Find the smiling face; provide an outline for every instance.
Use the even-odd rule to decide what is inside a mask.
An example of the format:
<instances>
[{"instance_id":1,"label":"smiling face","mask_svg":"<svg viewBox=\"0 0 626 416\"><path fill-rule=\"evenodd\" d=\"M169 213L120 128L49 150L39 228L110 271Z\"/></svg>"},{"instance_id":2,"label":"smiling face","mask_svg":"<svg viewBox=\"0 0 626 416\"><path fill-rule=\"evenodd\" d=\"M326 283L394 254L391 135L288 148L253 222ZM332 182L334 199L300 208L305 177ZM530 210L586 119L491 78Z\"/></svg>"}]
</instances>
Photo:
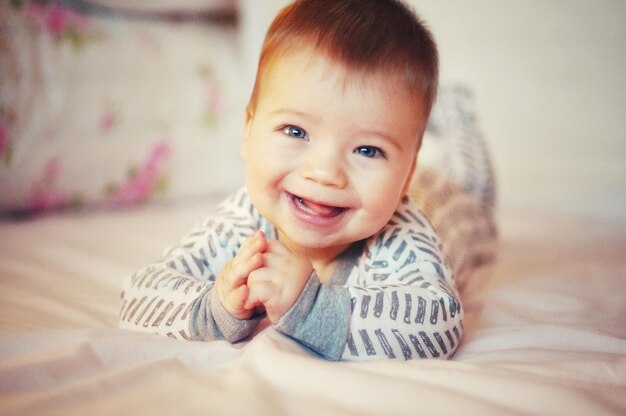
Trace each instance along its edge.
<instances>
[{"instance_id":1,"label":"smiling face","mask_svg":"<svg viewBox=\"0 0 626 416\"><path fill-rule=\"evenodd\" d=\"M400 84L383 75L356 75L312 51L308 50L288 54L279 58L266 69L255 108L249 110L241 153L246 163L246 181L251 200L260 213L277 228L280 240L292 250L306 255L314 261L330 261L354 242L367 238L378 231L388 222L405 191L415 164L418 142L426 123L422 105L407 93Z\"/></svg>"}]
</instances>

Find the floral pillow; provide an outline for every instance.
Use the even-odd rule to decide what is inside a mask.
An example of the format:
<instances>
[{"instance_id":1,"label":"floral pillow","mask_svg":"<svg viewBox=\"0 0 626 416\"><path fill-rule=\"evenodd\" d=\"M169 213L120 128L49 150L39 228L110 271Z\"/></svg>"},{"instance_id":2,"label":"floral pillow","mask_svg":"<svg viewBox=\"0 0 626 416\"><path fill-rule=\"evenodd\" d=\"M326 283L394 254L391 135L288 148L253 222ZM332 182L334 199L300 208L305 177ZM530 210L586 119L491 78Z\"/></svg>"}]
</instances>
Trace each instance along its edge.
<instances>
[{"instance_id":1,"label":"floral pillow","mask_svg":"<svg viewBox=\"0 0 626 416\"><path fill-rule=\"evenodd\" d=\"M148 1L144 0L90 0L91 3L103 6L112 9L140 12L159 13L169 13L173 12L184 13L215 12L231 12L235 10L237 5L237 0L152 0Z\"/></svg>"},{"instance_id":2,"label":"floral pillow","mask_svg":"<svg viewBox=\"0 0 626 416\"><path fill-rule=\"evenodd\" d=\"M177 198L231 190L242 182L241 163L237 154L247 87L242 85L236 28L232 24L194 20L141 19L108 13L80 13L57 2L25 1L0 2L0 214L30 213L54 208L99 205L120 206L162 197Z\"/></svg>"}]
</instances>

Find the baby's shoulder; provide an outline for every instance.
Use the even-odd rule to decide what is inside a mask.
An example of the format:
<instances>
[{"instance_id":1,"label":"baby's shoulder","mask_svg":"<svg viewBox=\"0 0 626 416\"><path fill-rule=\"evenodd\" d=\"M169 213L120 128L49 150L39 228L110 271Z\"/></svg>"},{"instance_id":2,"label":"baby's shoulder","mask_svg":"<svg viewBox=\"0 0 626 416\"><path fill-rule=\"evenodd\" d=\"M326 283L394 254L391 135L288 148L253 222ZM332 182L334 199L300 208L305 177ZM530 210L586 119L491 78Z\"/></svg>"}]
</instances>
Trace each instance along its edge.
<instances>
[{"instance_id":1,"label":"baby's shoulder","mask_svg":"<svg viewBox=\"0 0 626 416\"><path fill-rule=\"evenodd\" d=\"M410 197L404 196L401 200L392 216L388 222L377 234L393 232L396 233L406 233L410 234L414 232L421 232L434 233L434 228L430 220L427 216Z\"/></svg>"}]
</instances>

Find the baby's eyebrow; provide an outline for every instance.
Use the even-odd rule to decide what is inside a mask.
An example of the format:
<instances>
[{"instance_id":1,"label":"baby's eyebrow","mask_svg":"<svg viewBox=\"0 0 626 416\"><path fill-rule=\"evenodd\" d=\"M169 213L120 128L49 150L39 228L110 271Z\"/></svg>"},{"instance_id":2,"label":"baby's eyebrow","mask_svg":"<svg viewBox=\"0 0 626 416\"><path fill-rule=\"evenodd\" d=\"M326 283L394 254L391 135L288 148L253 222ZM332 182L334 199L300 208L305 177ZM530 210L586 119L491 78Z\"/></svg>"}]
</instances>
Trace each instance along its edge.
<instances>
[{"instance_id":1,"label":"baby's eyebrow","mask_svg":"<svg viewBox=\"0 0 626 416\"><path fill-rule=\"evenodd\" d=\"M319 118L310 114L300 111L292 109L284 108L280 108L270 111L270 115L274 116L279 115L293 115L302 118L306 118L310 120L315 122L319 121Z\"/></svg>"}]
</instances>

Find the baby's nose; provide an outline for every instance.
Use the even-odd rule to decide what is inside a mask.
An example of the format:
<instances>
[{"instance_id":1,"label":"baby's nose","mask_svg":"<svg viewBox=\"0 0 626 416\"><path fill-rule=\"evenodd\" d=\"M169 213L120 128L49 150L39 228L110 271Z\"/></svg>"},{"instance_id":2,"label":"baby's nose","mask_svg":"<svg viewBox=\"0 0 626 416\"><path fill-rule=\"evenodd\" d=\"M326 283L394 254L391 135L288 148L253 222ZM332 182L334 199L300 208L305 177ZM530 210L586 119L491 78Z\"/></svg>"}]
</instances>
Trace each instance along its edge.
<instances>
[{"instance_id":1,"label":"baby's nose","mask_svg":"<svg viewBox=\"0 0 626 416\"><path fill-rule=\"evenodd\" d=\"M320 149L319 150L310 152L305 162L301 167L300 172L302 176L306 179L317 182L321 185L343 188L347 185L347 176L345 170L345 162L336 151Z\"/></svg>"}]
</instances>

